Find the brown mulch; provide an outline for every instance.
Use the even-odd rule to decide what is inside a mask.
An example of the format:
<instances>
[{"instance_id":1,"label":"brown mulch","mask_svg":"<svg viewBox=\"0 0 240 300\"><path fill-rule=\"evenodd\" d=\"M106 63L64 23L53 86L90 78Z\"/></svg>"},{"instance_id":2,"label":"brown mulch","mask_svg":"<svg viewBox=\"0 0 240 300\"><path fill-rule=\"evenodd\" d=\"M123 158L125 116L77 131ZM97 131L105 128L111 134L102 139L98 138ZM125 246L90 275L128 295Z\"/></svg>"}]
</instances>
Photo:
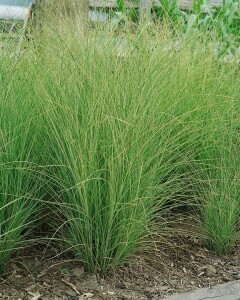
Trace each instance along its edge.
<instances>
[{"instance_id":1,"label":"brown mulch","mask_svg":"<svg viewBox=\"0 0 240 300\"><path fill-rule=\"evenodd\" d=\"M219 257L209 251L204 247L199 245L199 241L186 237L183 239L173 240L171 244L162 251L155 254L148 254L144 253L135 255L129 264L118 268L113 272L110 273L104 278L85 272L80 263L72 260L70 256L62 258L58 256L53 255L53 250L49 250L52 254L46 255L46 249L40 248L35 248L25 254L25 256L12 259L8 267L8 272L0 278L0 299L23 300L58 300L62 299L71 300L113 300L117 299L128 300L160 299L172 294L192 290L197 288L206 287L225 282L240 279L240 244L236 245L234 251L230 254Z\"/></svg>"}]
</instances>

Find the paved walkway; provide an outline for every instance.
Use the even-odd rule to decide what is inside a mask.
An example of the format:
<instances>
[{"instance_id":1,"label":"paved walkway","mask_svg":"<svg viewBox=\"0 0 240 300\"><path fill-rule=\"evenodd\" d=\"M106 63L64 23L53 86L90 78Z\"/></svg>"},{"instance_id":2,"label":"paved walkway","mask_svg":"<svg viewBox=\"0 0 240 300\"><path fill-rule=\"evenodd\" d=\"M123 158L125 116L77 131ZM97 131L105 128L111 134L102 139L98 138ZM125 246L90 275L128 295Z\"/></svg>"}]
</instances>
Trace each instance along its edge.
<instances>
[{"instance_id":1,"label":"paved walkway","mask_svg":"<svg viewBox=\"0 0 240 300\"><path fill-rule=\"evenodd\" d=\"M236 281L235 281L223 284L208 288L204 288L200 289L187 293L175 295L174 295L170 297L164 299L166 300L209 300L213 299L213 300L217 299L222 300L240 300L240 280Z\"/></svg>"}]
</instances>

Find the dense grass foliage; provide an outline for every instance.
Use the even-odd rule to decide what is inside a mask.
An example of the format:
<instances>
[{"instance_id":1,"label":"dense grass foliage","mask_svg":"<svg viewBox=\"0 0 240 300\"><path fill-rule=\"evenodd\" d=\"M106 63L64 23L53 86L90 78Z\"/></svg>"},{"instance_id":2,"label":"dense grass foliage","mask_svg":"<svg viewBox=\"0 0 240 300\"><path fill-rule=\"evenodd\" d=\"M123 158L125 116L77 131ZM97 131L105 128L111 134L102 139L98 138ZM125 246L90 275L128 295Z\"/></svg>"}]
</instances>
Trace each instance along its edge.
<instances>
[{"instance_id":1,"label":"dense grass foliage","mask_svg":"<svg viewBox=\"0 0 240 300\"><path fill-rule=\"evenodd\" d=\"M22 246L21 242L29 240L29 232L39 223L38 218L43 202L47 203L52 221L51 227L55 229L54 237L79 258L87 269L93 272L105 272L111 268L127 261L135 251L146 249L155 236L161 236L167 214L177 207L190 208L206 236L206 244L219 253L231 250L237 238L239 230L239 110L239 94L240 80L238 66L234 64L222 64L208 46L209 41L192 34L181 40L165 27L140 28L134 35L126 33L120 37L117 32L97 27L84 36L81 26L75 26L70 19L62 19L56 29L53 20L48 28L43 27L40 35L22 53L21 58L9 57L7 62L0 57L1 80L0 159L1 184L0 197L0 239L1 263L5 263L14 250Z\"/></svg>"},{"instance_id":2,"label":"dense grass foliage","mask_svg":"<svg viewBox=\"0 0 240 300\"><path fill-rule=\"evenodd\" d=\"M223 126L219 126L218 132L214 134L214 138L208 137L206 143L206 147L205 151L201 151L201 163L204 163L202 175L200 171L202 181L198 192L203 194L204 203L201 207L202 211L202 222L205 227L206 233L208 238L207 243L210 248L215 249L218 254L227 251L231 251L236 240L239 239L239 210L240 206L239 189L239 176L240 164L239 153L240 149L239 138L239 119L236 112L239 104L232 98L227 100L232 103L232 107L227 111L227 115ZM239 90L238 93L238 98L234 99L239 101Z\"/></svg>"},{"instance_id":3,"label":"dense grass foliage","mask_svg":"<svg viewBox=\"0 0 240 300\"><path fill-rule=\"evenodd\" d=\"M40 211L37 199L41 185L38 179L40 171L35 168L38 162L37 153L33 150L37 135L34 124L38 113L37 107L31 87L32 83L29 66L22 61L17 63L10 59L3 59L0 65L1 72L0 83L0 187L0 271L3 271L4 265L12 253L18 249L26 246L26 239L32 238L30 234L36 224L35 222Z\"/></svg>"},{"instance_id":4,"label":"dense grass foliage","mask_svg":"<svg viewBox=\"0 0 240 300\"><path fill-rule=\"evenodd\" d=\"M182 139L186 139L187 131L181 130L178 135L171 134L175 129L173 120L161 108L163 101L159 101L160 85L156 84L151 85L152 78L147 78L146 74L150 74L156 70L143 58L152 56L145 51L134 58L130 57L123 61L116 57L115 48L109 44L104 46L104 40L100 40L100 50L94 35L92 39L77 43L69 40L64 41L60 49L56 46L43 53L42 64L48 66L48 76L42 76L42 82L49 100L43 103L47 111L44 115L45 162L55 167L48 168L54 184L53 194L63 222L58 222L60 232L68 247L72 249L91 271L103 271L125 261L126 257L144 243L152 230L152 221L156 210L158 219L168 210L168 201L180 191L178 170L186 164L182 157ZM52 69L49 65L58 51L65 49L55 62ZM158 67L164 68L163 60ZM145 75L139 78L139 72ZM185 152L190 152L186 145Z\"/></svg>"},{"instance_id":5,"label":"dense grass foliage","mask_svg":"<svg viewBox=\"0 0 240 300\"><path fill-rule=\"evenodd\" d=\"M152 36L143 30L129 41L128 36L115 46L111 33L102 30L89 35L87 39L76 40L77 32L69 27L68 33L51 33L51 43L42 51L41 63L43 67L42 82L48 101L43 103L48 112L44 115L45 163L55 166L49 169L49 176L54 181L53 195L62 220L56 229L69 248L73 250L90 271L103 271L125 261L127 257L137 249L144 249L147 240L161 230L161 221L168 210L179 205L198 206L199 220L207 234L209 246L220 252L230 249L236 238L238 217L238 205L231 205L231 212L225 211L229 206L229 198L235 204L237 200L237 194L232 194L234 186L230 190L223 174L234 175L238 168L232 171L228 169L233 159L237 163L233 152L228 156L226 146L233 144L226 137L236 135L233 128L236 124L239 89L239 78L236 66L226 66L221 64L210 50L202 51L203 43L193 37L182 42L181 49L166 51L163 45L174 42L168 33ZM213 194L213 190L222 196L217 199ZM48 69L47 77L44 69Z\"/></svg>"}]
</instances>

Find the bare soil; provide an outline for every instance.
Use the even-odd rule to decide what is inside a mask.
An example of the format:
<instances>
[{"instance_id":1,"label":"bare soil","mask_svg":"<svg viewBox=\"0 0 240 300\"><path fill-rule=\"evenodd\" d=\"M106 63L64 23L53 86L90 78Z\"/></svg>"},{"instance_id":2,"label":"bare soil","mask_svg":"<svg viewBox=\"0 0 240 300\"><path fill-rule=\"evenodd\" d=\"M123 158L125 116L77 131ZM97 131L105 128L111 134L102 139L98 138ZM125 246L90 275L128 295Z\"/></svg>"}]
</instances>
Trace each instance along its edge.
<instances>
[{"instance_id":1,"label":"bare soil","mask_svg":"<svg viewBox=\"0 0 240 300\"><path fill-rule=\"evenodd\" d=\"M169 245L162 248L162 250L155 253L141 253L137 254L131 259L131 263L127 264L116 269L103 278L99 276L90 274L85 272L81 264L72 258L71 255L63 256L56 255L53 249L48 249L40 247L29 250L21 257L13 258L10 262L7 269L8 273L4 274L0 279L0 299L23 300L58 300L62 299L71 300L107 300L116 299L128 300L161 299L175 293L179 293L192 290L197 288L206 287L233 280L240 279L240 244L236 245L232 253L219 257L199 244L199 240L189 237L173 239Z\"/></svg>"}]
</instances>

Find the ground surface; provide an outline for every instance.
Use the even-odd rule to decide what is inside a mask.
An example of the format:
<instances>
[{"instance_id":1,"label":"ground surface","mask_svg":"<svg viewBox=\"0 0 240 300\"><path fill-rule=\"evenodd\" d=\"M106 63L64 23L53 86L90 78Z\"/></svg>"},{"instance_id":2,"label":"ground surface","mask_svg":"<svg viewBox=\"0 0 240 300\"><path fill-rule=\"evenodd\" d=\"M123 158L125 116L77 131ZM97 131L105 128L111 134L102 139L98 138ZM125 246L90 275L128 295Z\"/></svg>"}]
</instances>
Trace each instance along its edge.
<instances>
[{"instance_id":1,"label":"ground surface","mask_svg":"<svg viewBox=\"0 0 240 300\"><path fill-rule=\"evenodd\" d=\"M239 281L235 281L218 285L212 287L199 289L195 291L186 293L180 294L175 295L168 298L165 300L200 300L216 298L214 299L235 300L239 300L240 298L240 281L238 280Z\"/></svg>"},{"instance_id":2,"label":"ground surface","mask_svg":"<svg viewBox=\"0 0 240 300\"><path fill-rule=\"evenodd\" d=\"M79 300L90 299L94 300L129 299L135 300L154 299L161 299L176 293L180 293L193 290L197 288L207 287L240 279L240 245L236 245L235 249L231 254L220 257L218 257L199 244L199 240L185 236L184 239L171 240L171 246L164 245L166 247L156 254L148 253L136 255L133 259L130 264L120 267L104 278L86 273L79 263L72 260L70 256L56 256L52 249L39 247L25 253L23 257L12 259L8 267L8 271L0 280L0 299L23 300L58 300L62 299Z\"/></svg>"}]
</instances>

